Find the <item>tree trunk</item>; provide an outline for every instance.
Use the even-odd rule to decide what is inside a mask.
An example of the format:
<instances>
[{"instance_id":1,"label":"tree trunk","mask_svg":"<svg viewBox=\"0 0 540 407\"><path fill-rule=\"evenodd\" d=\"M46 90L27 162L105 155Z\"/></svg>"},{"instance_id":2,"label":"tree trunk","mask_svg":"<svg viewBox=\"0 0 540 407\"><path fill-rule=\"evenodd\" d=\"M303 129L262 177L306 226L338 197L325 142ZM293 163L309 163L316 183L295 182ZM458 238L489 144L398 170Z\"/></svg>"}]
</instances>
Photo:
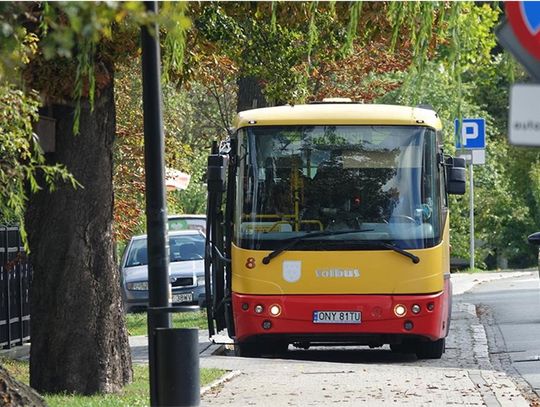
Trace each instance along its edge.
<instances>
[{"instance_id":1,"label":"tree trunk","mask_svg":"<svg viewBox=\"0 0 540 407\"><path fill-rule=\"evenodd\" d=\"M237 112L252 109L266 107L269 105L262 91L260 81L255 76L245 76L238 79L238 91Z\"/></svg>"},{"instance_id":2,"label":"tree trunk","mask_svg":"<svg viewBox=\"0 0 540 407\"><path fill-rule=\"evenodd\" d=\"M80 134L72 135L74 106L54 105L52 109L56 124L56 150L48 159L65 165L84 187L75 189L70 185L59 185L55 192L42 191L32 196L26 214L26 223L31 252L30 257L34 272L31 293L31 330L30 381L32 387L41 392L70 392L85 394L116 392L132 380L131 360L127 333L121 300L119 270L115 262L112 229L113 214L112 163L115 129L115 114L113 82L96 92L95 106L92 113L87 101L81 101Z\"/></svg>"},{"instance_id":3,"label":"tree trunk","mask_svg":"<svg viewBox=\"0 0 540 407\"><path fill-rule=\"evenodd\" d=\"M6 407L46 407L46 404L43 398L32 388L16 380L12 377L9 374L4 368L0 367L0 405Z\"/></svg>"}]
</instances>

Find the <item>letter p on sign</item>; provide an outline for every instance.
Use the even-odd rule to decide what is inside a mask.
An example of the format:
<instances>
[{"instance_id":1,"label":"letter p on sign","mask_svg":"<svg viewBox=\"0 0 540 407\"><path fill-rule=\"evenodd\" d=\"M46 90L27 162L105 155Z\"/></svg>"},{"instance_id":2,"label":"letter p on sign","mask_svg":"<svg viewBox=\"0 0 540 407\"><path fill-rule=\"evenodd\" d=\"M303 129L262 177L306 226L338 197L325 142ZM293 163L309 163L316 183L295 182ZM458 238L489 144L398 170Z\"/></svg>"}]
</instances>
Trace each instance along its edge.
<instances>
[{"instance_id":1,"label":"letter p on sign","mask_svg":"<svg viewBox=\"0 0 540 407\"><path fill-rule=\"evenodd\" d=\"M458 119L455 120L455 127L456 141L456 148L473 149L485 149L485 120L481 118L476 119L463 119L461 123L461 127Z\"/></svg>"}]
</instances>

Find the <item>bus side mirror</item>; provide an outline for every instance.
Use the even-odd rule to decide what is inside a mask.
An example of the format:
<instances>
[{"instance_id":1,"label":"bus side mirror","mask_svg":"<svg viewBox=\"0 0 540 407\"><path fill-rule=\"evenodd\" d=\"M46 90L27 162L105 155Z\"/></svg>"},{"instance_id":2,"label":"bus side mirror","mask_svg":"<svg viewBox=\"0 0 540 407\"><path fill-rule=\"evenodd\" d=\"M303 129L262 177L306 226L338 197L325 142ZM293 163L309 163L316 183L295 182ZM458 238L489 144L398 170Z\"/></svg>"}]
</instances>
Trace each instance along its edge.
<instances>
[{"instance_id":1,"label":"bus side mirror","mask_svg":"<svg viewBox=\"0 0 540 407\"><path fill-rule=\"evenodd\" d=\"M466 178L465 163L465 159L461 158L448 157L446 160L446 169L447 173L446 182L447 182L446 189L449 194L464 195L466 188Z\"/></svg>"},{"instance_id":2,"label":"bus side mirror","mask_svg":"<svg viewBox=\"0 0 540 407\"><path fill-rule=\"evenodd\" d=\"M540 232L536 232L528 236L528 242L531 244L535 245L540 246Z\"/></svg>"}]
</instances>

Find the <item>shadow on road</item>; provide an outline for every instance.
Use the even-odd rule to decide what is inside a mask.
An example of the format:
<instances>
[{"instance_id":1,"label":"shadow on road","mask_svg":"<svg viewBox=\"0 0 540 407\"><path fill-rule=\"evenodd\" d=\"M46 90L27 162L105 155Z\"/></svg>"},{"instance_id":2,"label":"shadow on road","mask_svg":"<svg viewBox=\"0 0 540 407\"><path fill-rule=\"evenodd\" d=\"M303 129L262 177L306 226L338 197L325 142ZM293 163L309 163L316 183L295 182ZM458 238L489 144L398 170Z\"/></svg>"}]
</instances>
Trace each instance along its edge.
<instances>
[{"instance_id":1,"label":"shadow on road","mask_svg":"<svg viewBox=\"0 0 540 407\"><path fill-rule=\"evenodd\" d=\"M320 346L312 347L307 350L294 348L293 346L289 346L289 351L273 355L263 355L259 359L276 359L319 362L365 364L395 364L419 361L415 354L407 354L395 353L386 347L379 349L370 349L366 347L353 346L349 347L326 347ZM223 356L234 356L234 352L229 350Z\"/></svg>"},{"instance_id":2,"label":"shadow on road","mask_svg":"<svg viewBox=\"0 0 540 407\"><path fill-rule=\"evenodd\" d=\"M357 347L345 348L313 347L307 350L297 349L293 348L287 352L278 356L283 359L288 359L312 361L343 363L359 363L363 364L370 363L382 364L387 363L391 364L395 363L412 362L418 360L415 354L407 354L395 353L388 349L373 349Z\"/></svg>"}]
</instances>

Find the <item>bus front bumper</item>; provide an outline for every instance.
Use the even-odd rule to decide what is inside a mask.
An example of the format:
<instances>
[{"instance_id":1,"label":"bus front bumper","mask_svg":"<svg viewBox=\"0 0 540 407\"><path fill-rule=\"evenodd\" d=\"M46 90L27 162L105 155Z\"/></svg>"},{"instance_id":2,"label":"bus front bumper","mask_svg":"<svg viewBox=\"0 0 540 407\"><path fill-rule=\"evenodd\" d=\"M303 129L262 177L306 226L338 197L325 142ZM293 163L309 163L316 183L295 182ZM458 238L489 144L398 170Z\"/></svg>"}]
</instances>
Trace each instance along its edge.
<instances>
[{"instance_id":1,"label":"bus front bumper","mask_svg":"<svg viewBox=\"0 0 540 407\"><path fill-rule=\"evenodd\" d=\"M232 299L236 336L236 341L242 342L270 336L293 342L349 342L367 345L369 344L398 343L405 337L420 337L432 341L446 337L449 321L449 306L448 289L441 293L422 295L288 295L284 296L268 295L246 295L233 293ZM336 321L320 320L321 312L334 317ZM345 322L338 320L344 317Z\"/></svg>"}]
</instances>

